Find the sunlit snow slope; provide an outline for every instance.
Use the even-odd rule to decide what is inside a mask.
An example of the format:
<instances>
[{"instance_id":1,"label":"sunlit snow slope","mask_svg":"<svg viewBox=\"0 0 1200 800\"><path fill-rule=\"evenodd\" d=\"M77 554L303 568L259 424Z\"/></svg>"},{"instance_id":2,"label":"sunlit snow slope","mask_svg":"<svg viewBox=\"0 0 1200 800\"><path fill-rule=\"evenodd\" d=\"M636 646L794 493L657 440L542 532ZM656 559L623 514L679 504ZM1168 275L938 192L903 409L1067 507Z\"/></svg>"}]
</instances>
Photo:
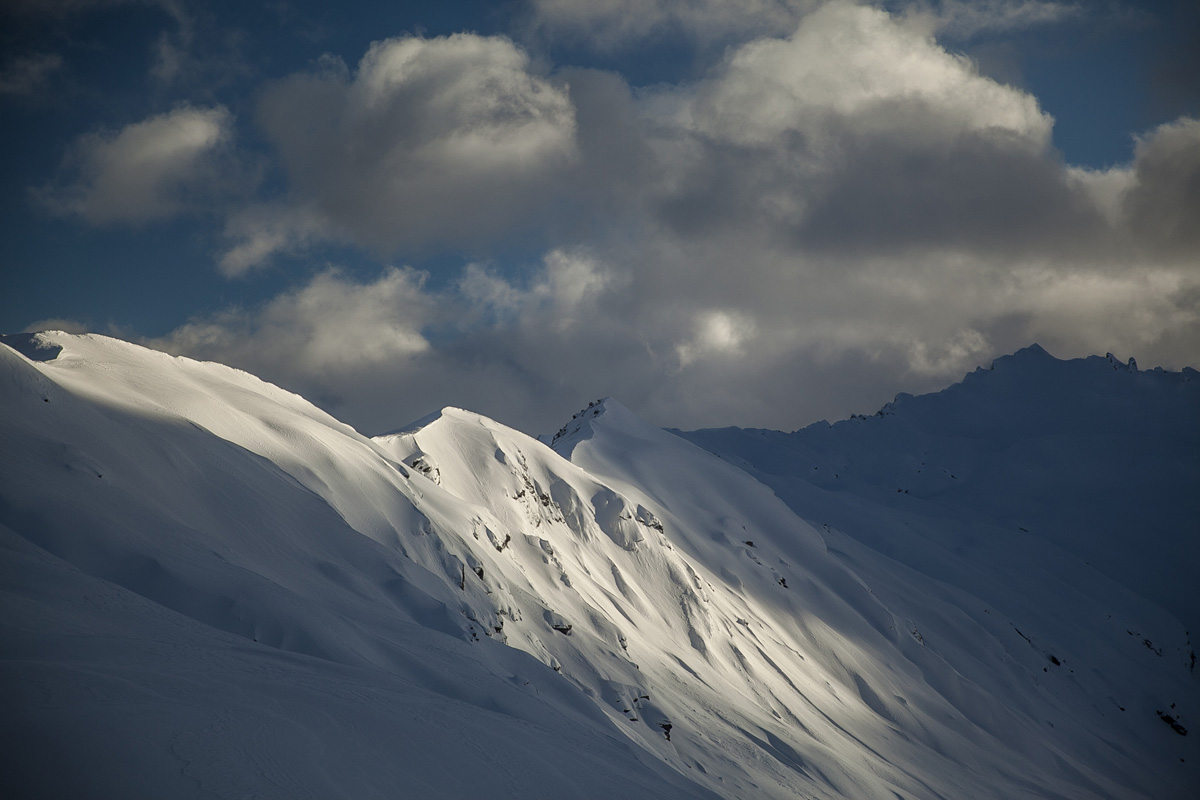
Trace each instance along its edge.
<instances>
[{"instance_id":1,"label":"sunlit snow slope","mask_svg":"<svg viewBox=\"0 0 1200 800\"><path fill-rule=\"evenodd\" d=\"M367 439L299 398L234 369L172 357L103 337L53 333L6 337L0 351L0 654L4 772L19 797L720 797L737 798L1190 797L1200 778L1197 733L1183 734L1199 707L1189 641L1180 620L1188 590L1152 592L1079 547L1078 531L1042 533L1084 499L1069 493L1011 519L990 505L998 495L961 493L941 504L922 496L915 481L885 500L867 490L928 442L888 435L873 473L846 471L853 490L796 478L803 459L772 444L761 453L737 452L737 431L698 446L644 423L611 399L588 407L547 446L480 415L448 408L398 433ZM1194 530L1163 512L1164 528L1144 529L1144 561L1184 553ZM817 464L841 473L863 446L829 439ZM1019 494L1026 486L983 453L971 464ZM1094 417L1102 424L1129 424L1124 406ZM1168 486L1161 499L1175 515L1190 509ZM1164 469L1154 450L1137 455L1150 471ZM1195 410L1195 388L1180 388L1178 402ZM1163 411L1135 404L1134 413L1165 420Z\"/></svg>"}]
</instances>

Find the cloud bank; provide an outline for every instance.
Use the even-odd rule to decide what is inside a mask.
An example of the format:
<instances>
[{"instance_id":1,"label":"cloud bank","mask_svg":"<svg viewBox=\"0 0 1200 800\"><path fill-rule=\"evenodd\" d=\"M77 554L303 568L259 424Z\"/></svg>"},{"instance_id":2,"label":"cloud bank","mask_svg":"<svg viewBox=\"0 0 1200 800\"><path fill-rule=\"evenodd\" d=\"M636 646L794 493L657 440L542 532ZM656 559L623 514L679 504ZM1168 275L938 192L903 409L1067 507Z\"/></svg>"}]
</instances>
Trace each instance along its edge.
<instances>
[{"instance_id":1,"label":"cloud bank","mask_svg":"<svg viewBox=\"0 0 1200 800\"><path fill-rule=\"evenodd\" d=\"M820 4L763 2L746 13L739 40L697 80L670 86L633 87L611 71L549 68L508 38L467 35L387 38L372 45L352 72L333 56L263 88L255 119L277 160L284 191L228 213L221 270L242 277L282 253L301 258L331 244L356 248L390 265L376 275L324 269L269 302L196 319L153 343L168 350L240 365L312 397L368 432L393 428L445 404L466 406L537 433L548 431L593 396L614 395L655 422L682 427L736 424L784 428L875 409L897 391L935 390L997 355L1037 341L1063 358L1107 350L1174 367L1195 363L1200 325L1200 121L1185 117L1140 135L1132 163L1101 172L1071 167L1053 147L1053 120L1030 93L983 76L970 60L941 46L938 35L1045 24L1080 13L1074 4L1022 2L909 7L905 14L837 0ZM59 201L91 222L140 220L176 208L229 134L228 112L187 108L80 144L79 177ZM658 28L726 29L729 3L533 4L543 30L592 29L598 48L653 35ZM447 247L472 258L435 275L401 265ZM488 256L515 240L543 253L516 263ZM146 160L136 179L117 169L135 155ZM159 150L128 146L134 141L165 142Z\"/></svg>"}]
</instances>

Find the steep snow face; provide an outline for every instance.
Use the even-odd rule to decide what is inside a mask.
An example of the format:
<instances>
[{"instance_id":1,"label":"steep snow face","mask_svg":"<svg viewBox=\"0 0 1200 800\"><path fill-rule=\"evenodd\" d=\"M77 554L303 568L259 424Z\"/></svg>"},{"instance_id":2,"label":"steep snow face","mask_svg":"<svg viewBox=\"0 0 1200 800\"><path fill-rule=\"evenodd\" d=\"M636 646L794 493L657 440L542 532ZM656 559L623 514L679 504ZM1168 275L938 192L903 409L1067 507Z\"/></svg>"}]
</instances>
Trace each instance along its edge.
<instances>
[{"instance_id":1,"label":"steep snow face","mask_svg":"<svg viewBox=\"0 0 1200 800\"><path fill-rule=\"evenodd\" d=\"M246 795L392 796L398 784L427 797L1184 797L1196 778L1195 735L1179 736L1151 707L1185 728L1196 708L1195 683L1170 646L1179 624L1139 595L1085 569L1062 590L1025 594L1070 561L1057 550L1016 550L1000 566L973 565L982 590L920 567L926 554L947 574L957 566L953 538L996 535L964 512L912 516L844 491L788 494L605 399L582 411L548 446L477 414L449 408L397 433L368 440L297 397L231 369L161 355L110 339L49 333L0 347L0 532L5 549L0 626L8 717L1 726L18 779L38 780L61 745L87 754L91 794ZM1151 643L1099 638L1107 627L1128 626ZM80 787L56 773L60 795ZM1023 563L1033 578L1011 583Z\"/></svg>"},{"instance_id":2,"label":"steep snow face","mask_svg":"<svg viewBox=\"0 0 1200 800\"><path fill-rule=\"evenodd\" d=\"M709 796L707 791L631 742L588 697L534 657L489 638L513 611L497 602L477 567L489 558L472 534L475 512L300 398L225 367L169 357L103 337L49 335L25 350L54 357L34 361L0 345L0 532L5 550L0 597L4 714L0 729L7 786L18 796L247 796L393 797L398 785L425 797L562 797L590 793L651 798ZM562 636L530 612L547 639ZM77 768L62 770L64 751Z\"/></svg>"},{"instance_id":3,"label":"steep snow face","mask_svg":"<svg viewBox=\"0 0 1200 800\"><path fill-rule=\"evenodd\" d=\"M1200 587L1194 575L1200 556L1196 525L1200 510L1200 374L1140 370L1109 355L1060 362L1036 345L997 361L943 392L919 397L901 395L874 416L812 426L794 433L731 429L698 431L679 435L755 475L801 516L817 525L833 550L894 613L911 620L926 646L936 648L953 669L1062 734L1067 724L1121 742L1175 776L1162 790L1200 785L1193 737L1179 737L1180 719L1196 720L1195 633L1200 622Z\"/></svg>"}]
</instances>

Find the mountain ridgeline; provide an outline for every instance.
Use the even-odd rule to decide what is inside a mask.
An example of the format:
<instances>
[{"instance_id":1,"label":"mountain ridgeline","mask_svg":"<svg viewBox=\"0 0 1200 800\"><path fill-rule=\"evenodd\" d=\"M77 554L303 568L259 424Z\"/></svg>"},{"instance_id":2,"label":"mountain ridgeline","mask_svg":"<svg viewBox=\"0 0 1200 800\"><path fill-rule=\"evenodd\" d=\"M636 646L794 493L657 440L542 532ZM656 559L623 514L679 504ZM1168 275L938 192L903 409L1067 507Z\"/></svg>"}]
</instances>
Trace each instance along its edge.
<instances>
[{"instance_id":1,"label":"mountain ridgeline","mask_svg":"<svg viewBox=\"0 0 1200 800\"><path fill-rule=\"evenodd\" d=\"M46 333L4 337L0 352L0 653L4 770L15 797L678 798L1189 798L1200 781L1200 699L1195 668L1200 460L1200 377L1098 358L1058 361L1034 345L934 395L899 397L876 415L786 433L754 430L664 431L610 399L594 402L543 443L472 412L448 408L387 436L365 437L299 397L235 369L166 355L106 337Z\"/></svg>"}]
</instances>

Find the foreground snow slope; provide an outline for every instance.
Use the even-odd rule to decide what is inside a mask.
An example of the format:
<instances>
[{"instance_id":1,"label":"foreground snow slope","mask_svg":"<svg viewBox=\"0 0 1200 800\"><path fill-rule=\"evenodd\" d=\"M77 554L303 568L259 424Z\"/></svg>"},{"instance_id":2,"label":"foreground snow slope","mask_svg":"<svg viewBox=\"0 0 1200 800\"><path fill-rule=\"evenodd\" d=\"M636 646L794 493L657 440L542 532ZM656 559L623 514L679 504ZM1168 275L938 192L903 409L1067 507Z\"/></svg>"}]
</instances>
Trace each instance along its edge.
<instances>
[{"instance_id":1,"label":"foreground snow slope","mask_svg":"<svg viewBox=\"0 0 1200 800\"><path fill-rule=\"evenodd\" d=\"M412 480L370 442L298 398L233 369L169 357L103 337L50 336L20 345L41 362L0 346L0 520L4 549L0 612L4 707L0 729L6 784L22 797L398 797L703 797L705 792L630 742L587 697L533 657L482 636L479 621L494 607L476 575L460 589L461 566L472 558L451 528L469 537L469 514L436 516L456 506L425 479ZM415 507L423 494L434 520Z\"/></svg>"},{"instance_id":2,"label":"foreground snow slope","mask_svg":"<svg viewBox=\"0 0 1200 800\"><path fill-rule=\"evenodd\" d=\"M771 489L744 469L644 423L612 400L592 406L560 431L553 448L470 412L449 408L397 433L368 440L297 397L230 368L169 357L101 336L9 336L0 351L0 542L0 666L8 714L1 725L6 765L25 796L89 796L538 797L1186 797L1197 778L1196 736L1176 734L1154 711L1188 724L1198 703L1179 621L1136 589L1082 563L1064 542L1028 534L993 565L971 548L1002 530L991 509L972 517L969 505L914 514L870 497L820 489L807 507L801 493ZM58 769L66 752L80 769Z\"/></svg>"}]
</instances>

